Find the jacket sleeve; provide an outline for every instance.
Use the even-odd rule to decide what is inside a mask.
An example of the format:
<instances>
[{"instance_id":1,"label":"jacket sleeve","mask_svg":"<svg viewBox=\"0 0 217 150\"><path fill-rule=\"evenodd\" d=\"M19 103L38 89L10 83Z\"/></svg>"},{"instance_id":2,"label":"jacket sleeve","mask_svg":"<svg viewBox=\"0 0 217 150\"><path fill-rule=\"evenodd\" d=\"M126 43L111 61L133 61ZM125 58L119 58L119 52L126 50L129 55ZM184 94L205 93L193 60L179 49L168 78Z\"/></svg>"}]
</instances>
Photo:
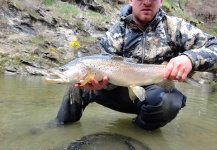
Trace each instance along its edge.
<instances>
[{"instance_id":1,"label":"jacket sleeve","mask_svg":"<svg viewBox=\"0 0 217 150\"><path fill-rule=\"evenodd\" d=\"M182 19L174 17L175 18L169 17L167 24L169 26L169 30L172 38L172 41L175 43L176 47L181 54L186 55L191 59L193 66L193 70L200 71L204 70L205 71L213 71L217 69L217 41L216 37L213 36L205 33L198 28L185 21Z\"/></svg>"},{"instance_id":2,"label":"jacket sleeve","mask_svg":"<svg viewBox=\"0 0 217 150\"><path fill-rule=\"evenodd\" d=\"M105 34L101 40L99 44L100 44L100 48L101 54L113 54L123 56L123 45L124 39L123 41L124 35L122 29L123 31L123 22L121 21L119 22L118 22L111 27Z\"/></svg>"},{"instance_id":3,"label":"jacket sleeve","mask_svg":"<svg viewBox=\"0 0 217 150\"><path fill-rule=\"evenodd\" d=\"M202 70L208 71L212 71L216 72L217 66L217 38L202 32L201 35L199 34L195 36L195 43L197 44L201 39L203 42L202 38L204 38L205 42L203 46L199 48L191 49L187 51L186 50L183 54L187 55L191 60L193 65L193 70L201 71Z\"/></svg>"}]
</instances>

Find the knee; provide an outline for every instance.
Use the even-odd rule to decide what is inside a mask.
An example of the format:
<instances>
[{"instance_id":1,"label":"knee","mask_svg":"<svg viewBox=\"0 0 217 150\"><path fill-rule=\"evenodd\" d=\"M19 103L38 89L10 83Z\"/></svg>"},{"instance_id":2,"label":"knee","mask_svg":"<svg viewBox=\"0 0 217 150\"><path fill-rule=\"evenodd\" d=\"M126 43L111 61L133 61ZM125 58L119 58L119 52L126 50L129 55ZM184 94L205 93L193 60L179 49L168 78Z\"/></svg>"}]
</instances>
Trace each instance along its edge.
<instances>
[{"instance_id":1,"label":"knee","mask_svg":"<svg viewBox=\"0 0 217 150\"><path fill-rule=\"evenodd\" d=\"M137 118L136 121L141 127L147 130L154 130L159 128L165 125L171 121L176 117L180 110L183 106L184 105L183 102L185 102L186 98L184 95L180 94L171 95L171 93L162 93L161 96L160 100L157 104L153 105L143 104L141 107L140 113Z\"/></svg>"},{"instance_id":2,"label":"knee","mask_svg":"<svg viewBox=\"0 0 217 150\"><path fill-rule=\"evenodd\" d=\"M162 97L162 117L164 120L169 122L175 118L179 112L181 108L185 106L186 97L184 95L180 94L179 95L177 94L165 93Z\"/></svg>"}]
</instances>

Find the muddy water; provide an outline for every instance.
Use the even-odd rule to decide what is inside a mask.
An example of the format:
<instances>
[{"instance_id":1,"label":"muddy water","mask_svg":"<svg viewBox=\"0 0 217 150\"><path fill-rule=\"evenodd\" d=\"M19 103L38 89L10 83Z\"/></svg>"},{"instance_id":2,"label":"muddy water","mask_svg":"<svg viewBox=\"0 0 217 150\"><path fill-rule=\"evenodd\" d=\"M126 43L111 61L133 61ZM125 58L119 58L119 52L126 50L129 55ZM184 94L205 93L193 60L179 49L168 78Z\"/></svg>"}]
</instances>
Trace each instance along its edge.
<instances>
[{"instance_id":1,"label":"muddy water","mask_svg":"<svg viewBox=\"0 0 217 150\"><path fill-rule=\"evenodd\" d=\"M196 88L186 84L177 84L177 87L188 96L187 106L181 110L178 116L170 123L159 130L152 132L148 132L141 129L131 123L131 119L136 116L117 112L103 107L95 103L90 104L85 110L83 115L80 121L73 124L62 126L58 126L51 123L55 117L61 102L62 97L67 86L50 84L44 82L43 77L26 76L0 75L0 149L11 150L33 150L64 149L68 147L70 143L84 136L91 134L102 132L106 132L118 134L132 138L146 144L150 149L157 150L167 149L168 150L181 150L185 149L194 150L202 150L206 149L211 150L217 150L217 96L216 87L206 85L201 88Z\"/></svg>"}]
</instances>

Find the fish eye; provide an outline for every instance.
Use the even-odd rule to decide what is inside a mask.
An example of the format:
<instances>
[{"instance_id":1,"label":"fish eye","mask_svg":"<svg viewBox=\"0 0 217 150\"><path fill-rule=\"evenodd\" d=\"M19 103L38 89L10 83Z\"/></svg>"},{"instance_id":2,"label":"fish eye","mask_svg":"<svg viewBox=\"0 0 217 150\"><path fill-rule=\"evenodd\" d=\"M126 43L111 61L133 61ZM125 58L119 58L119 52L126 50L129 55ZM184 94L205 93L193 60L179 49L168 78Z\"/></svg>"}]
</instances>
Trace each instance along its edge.
<instances>
[{"instance_id":1,"label":"fish eye","mask_svg":"<svg viewBox=\"0 0 217 150\"><path fill-rule=\"evenodd\" d=\"M59 71L64 72L66 70L63 68L59 68Z\"/></svg>"}]
</instances>

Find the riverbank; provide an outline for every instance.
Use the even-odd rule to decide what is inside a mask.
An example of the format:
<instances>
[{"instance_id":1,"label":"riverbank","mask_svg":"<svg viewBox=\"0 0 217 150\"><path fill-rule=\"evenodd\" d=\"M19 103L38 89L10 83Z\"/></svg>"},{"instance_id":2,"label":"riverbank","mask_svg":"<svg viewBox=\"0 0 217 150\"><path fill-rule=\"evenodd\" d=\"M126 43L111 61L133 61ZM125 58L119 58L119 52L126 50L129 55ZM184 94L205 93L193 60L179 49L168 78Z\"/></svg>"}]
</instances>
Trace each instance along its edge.
<instances>
[{"instance_id":1,"label":"riverbank","mask_svg":"<svg viewBox=\"0 0 217 150\"><path fill-rule=\"evenodd\" d=\"M0 2L0 73L11 74L34 75L42 76L47 75L47 69L64 64L77 57L95 54L99 54L99 41L103 34L107 31L110 26L120 19L119 14L120 10L127 2L119 0L115 1L98 0L100 1L91 0L87 3L86 1L79 1L79 2L67 0L62 1L54 0L23 0L19 1L13 0L4 0ZM169 13L173 14L183 9L183 6L186 6L186 11L189 11L186 3L166 0L164 8ZM213 81L215 76L205 74L200 76L201 80L207 80L207 77ZM187 19L195 21L192 17L185 17ZM76 41L80 44L78 46L74 45ZM176 14L180 17L180 12ZM205 81L209 83L211 81Z\"/></svg>"}]
</instances>

